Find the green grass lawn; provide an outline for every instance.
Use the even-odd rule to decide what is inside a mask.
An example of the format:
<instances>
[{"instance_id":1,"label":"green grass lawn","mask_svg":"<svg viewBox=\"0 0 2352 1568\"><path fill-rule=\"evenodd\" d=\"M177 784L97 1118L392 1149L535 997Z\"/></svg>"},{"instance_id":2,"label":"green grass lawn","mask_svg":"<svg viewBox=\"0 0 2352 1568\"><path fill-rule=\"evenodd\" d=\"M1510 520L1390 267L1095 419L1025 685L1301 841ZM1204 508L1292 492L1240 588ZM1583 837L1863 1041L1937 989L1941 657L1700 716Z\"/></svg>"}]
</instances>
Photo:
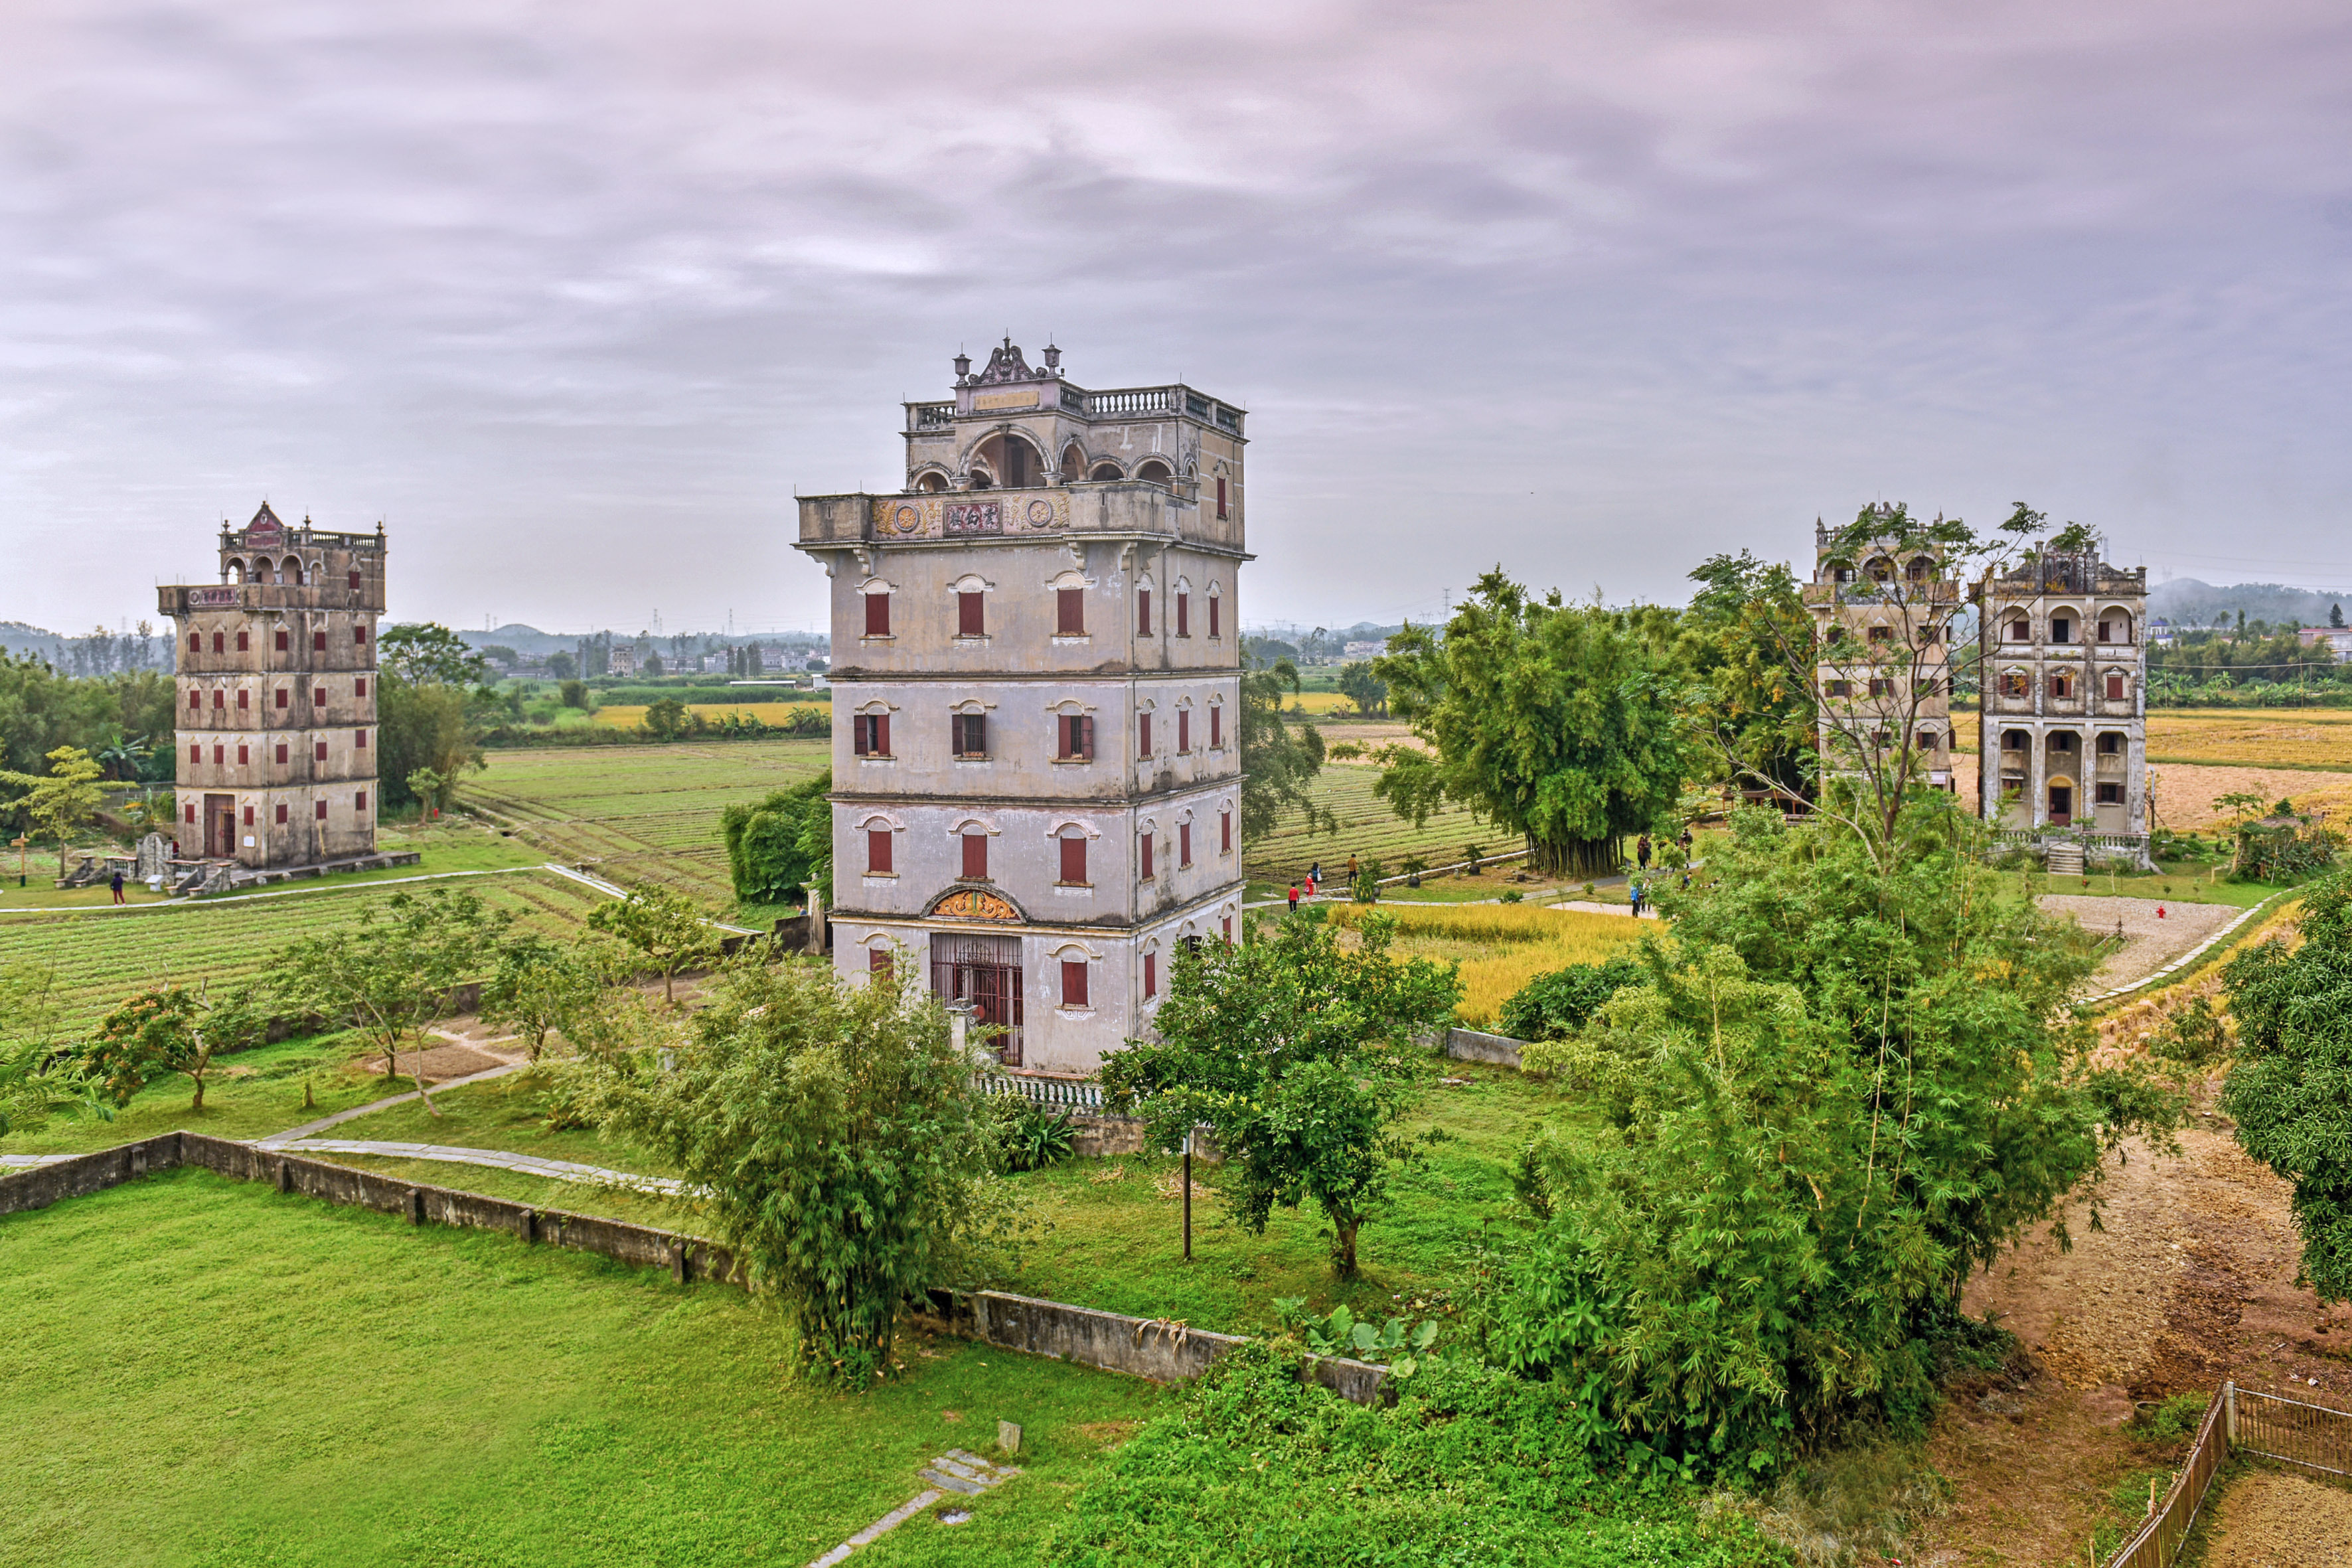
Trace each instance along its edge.
<instances>
[{"instance_id":1,"label":"green grass lawn","mask_svg":"<svg viewBox=\"0 0 2352 1568\"><path fill-rule=\"evenodd\" d=\"M2113 875L2095 869L2084 876L2052 877L2041 871L2005 873L2005 879L2014 885L2021 881L2034 894L2053 893L2077 896L2111 896L2184 902L2218 903L2250 909L2283 890L2282 885L2227 880L2225 875L2215 877L2211 864L2200 862L2173 862L2156 874Z\"/></svg>"},{"instance_id":2,"label":"green grass lawn","mask_svg":"<svg viewBox=\"0 0 2352 1568\"><path fill-rule=\"evenodd\" d=\"M907 1343L904 1379L862 1396L828 1395L790 1383L779 1320L739 1291L474 1231L425 1226L183 1170L0 1221L0 1276L8 1279L9 1329L0 1353L0 1562L56 1565L577 1564L802 1563L915 1495L919 1465L950 1447L987 1451L1000 1417L1024 1426L1024 1476L974 1504L972 1522L950 1529L919 1518L856 1559L874 1564L1024 1562L1102 1455L1164 1396L1135 1380L950 1341Z\"/></svg>"},{"instance_id":3,"label":"green grass lawn","mask_svg":"<svg viewBox=\"0 0 2352 1568\"><path fill-rule=\"evenodd\" d=\"M107 1121L86 1114L59 1114L44 1128L16 1131L0 1142L0 1149L10 1153L84 1152L181 1130L242 1141L259 1138L342 1110L415 1088L412 1080L402 1079L387 1086L379 1075L359 1071L353 1064L364 1047L355 1036L338 1033L287 1041L217 1058L207 1079L204 1110L191 1110L192 1084L177 1074L152 1082ZM305 1108L306 1079L315 1104Z\"/></svg>"}]
</instances>

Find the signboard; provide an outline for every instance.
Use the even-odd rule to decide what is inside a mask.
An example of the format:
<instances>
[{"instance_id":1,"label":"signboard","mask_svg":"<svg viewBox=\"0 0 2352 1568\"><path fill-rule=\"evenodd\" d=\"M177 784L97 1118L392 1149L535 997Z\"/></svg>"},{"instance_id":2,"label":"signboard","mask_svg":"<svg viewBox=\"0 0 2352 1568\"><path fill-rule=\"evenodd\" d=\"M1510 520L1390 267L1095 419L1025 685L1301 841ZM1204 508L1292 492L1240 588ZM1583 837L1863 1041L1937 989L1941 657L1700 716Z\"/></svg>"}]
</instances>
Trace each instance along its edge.
<instances>
[{"instance_id":1,"label":"signboard","mask_svg":"<svg viewBox=\"0 0 2352 1568\"><path fill-rule=\"evenodd\" d=\"M282 524L274 520L257 522L248 527L245 533L245 542L247 547L275 550L283 546L285 535Z\"/></svg>"},{"instance_id":2,"label":"signboard","mask_svg":"<svg viewBox=\"0 0 2352 1568\"><path fill-rule=\"evenodd\" d=\"M1034 389L1012 392L975 394L971 401L974 412L990 412L1037 407L1039 402L1038 392Z\"/></svg>"},{"instance_id":3,"label":"signboard","mask_svg":"<svg viewBox=\"0 0 2352 1568\"><path fill-rule=\"evenodd\" d=\"M949 536L999 534L1003 531L1000 502L992 501L948 504L944 510L943 533Z\"/></svg>"},{"instance_id":4,"label":"signboard","mask_svg":"<svg viewBox=\"0 0 2352 1568\"><path fill-rule=\"evenodd\" d=\"M235 607L239 602L239 591L236 586L194 587L187 591L186 603L189 608L208 608Z\"/></svg>"}]
</instances>

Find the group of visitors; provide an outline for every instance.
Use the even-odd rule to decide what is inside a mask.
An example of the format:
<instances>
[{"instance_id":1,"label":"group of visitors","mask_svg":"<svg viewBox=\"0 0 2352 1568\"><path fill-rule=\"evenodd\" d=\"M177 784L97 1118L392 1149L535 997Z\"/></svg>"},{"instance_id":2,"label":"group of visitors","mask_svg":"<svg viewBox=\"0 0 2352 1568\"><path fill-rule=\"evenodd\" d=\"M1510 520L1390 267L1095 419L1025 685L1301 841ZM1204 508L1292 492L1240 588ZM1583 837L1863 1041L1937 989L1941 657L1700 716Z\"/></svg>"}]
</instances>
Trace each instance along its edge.
<instances>
[{"instance_id":1,"label":"group of visitors","mask_svg":"<svg viewBox=\"0 0 2352 1568\"><path fill-rule=\"evenodd\" d=\"M1310 900L1316 896L1323 875L1318 859L1310 868L1303 881L1303 896ZM1288 908L1295 912L1302 899L1302 883L1295 880L1287 889ZM1350 872L1354 870L1355 859L1351 855Z\"/></svg>"}]
</instances>

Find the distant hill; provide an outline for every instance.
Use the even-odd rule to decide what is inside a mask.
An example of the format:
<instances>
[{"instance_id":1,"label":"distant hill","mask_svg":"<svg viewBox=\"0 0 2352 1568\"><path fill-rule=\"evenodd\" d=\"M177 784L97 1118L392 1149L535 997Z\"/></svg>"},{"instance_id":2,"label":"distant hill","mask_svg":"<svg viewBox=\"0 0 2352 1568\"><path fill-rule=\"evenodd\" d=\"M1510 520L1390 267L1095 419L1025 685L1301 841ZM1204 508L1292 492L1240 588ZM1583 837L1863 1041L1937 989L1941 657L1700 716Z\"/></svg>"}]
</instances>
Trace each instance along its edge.
<instances>
[{"instance_id":1,"label":"distant hill","mask_svg":"<svg viewBox=\"0 0 2352 1568\"><path fill-rule=\"evenodd\" d=\"M0 647L17 657L33 655L58 664L63 658L62 646L64 639L56 633L16 621L0 621Z\"/></svg>"},{"instance_id":2,"label":"distant hill","mask_svg":"<svg viewBox=\"0 0 2352 1568\"><path fill-rule=\"evenodd\" d=\"M2315 590L2273 584L2249 584L2216 586L2190 577L2158 584L2149 591L2150 612L2183 627L2210 626L2225 618L2233 622L2242 611L2249 621L2261 620L2275 626L2327 626L2331 608L2341 604L2352 616L2352 590Z\"/></svg>"}]
</instances>

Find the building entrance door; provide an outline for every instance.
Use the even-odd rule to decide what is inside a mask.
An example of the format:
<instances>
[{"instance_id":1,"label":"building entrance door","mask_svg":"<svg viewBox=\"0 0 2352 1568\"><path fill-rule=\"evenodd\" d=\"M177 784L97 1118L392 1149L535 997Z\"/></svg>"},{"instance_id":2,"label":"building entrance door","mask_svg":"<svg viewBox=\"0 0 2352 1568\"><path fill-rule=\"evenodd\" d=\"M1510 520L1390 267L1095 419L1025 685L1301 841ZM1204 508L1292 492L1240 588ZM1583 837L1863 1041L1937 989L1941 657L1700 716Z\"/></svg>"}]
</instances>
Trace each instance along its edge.
<instances>
[{"instance_id":1,"label":"building entrance door","mask_svg":"<svg viewBox=\"0 0 2352 1568\"><path fill-rule=\"evenodd\" d=\"M205 798L205 854L209 857L234 858L236 852L235 795L208 794Z\"/></svg>"},{"instance_id":2,"label":"building entrance door","mask_svg":"<svg viewBox=\"0 0 2352 1568\"><path fill-rule=\"evenodd\" d=\"M2071 824L2074 788L2068 785L2052 784L2049 789L2049 822L2054 826L2066 826Z\"/></svg>"},{"instance_id":3,"label":"building entrance door","mask_svg":"<svg viewBox=\"0 0 2352 1568\"><path fill-rule=\"evenodd\" d=\"M1024 1005L1020 939L935 932L929 942L933 993L946 1000L972 1003L974 1025L1001 1030L989 1042L1006 1067L1021 1066Z\"/></svg>"}]
</instances>

